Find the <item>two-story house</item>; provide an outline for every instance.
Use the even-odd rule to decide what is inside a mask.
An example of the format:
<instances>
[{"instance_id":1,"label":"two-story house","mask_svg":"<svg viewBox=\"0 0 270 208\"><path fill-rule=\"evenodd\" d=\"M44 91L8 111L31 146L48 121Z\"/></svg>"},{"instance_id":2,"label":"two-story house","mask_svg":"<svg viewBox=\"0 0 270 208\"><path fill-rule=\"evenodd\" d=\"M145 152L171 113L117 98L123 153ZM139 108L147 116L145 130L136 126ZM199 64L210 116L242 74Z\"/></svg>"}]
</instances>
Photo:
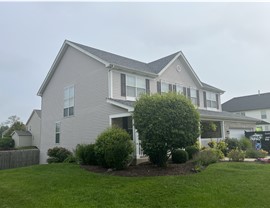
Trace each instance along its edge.
<instances>
[{"instance_id":1,"label":"two-story house","mask_svg":"<svg viewBox=\"0 0 270 208\"><path fill-rule=\"evenodd\" d=\"M202 82L196 74L187 60L181 51L149 63L145 63L86 46L66 40L59 52L48 74L38 92L38 95L42 97L41 138L40 146L41 156L41 163L45 163L47 158L47 150L55 146L61 146L71 150L75 148L77 144L86 143L93 143L99 134L111 125L117 125L125 129L131 134L136 147L136 157L138 158L142 155L139 138L133 125L132 116L134 101L138 98L141 93L163 93L171 91L182 93L190 99L195 106L197 106L201 116L201 120L205 122L210 121L215 123L218 128L213 139L222 139L226 137L231 128L239 127L254 130L256 119L249 118L239 115L226 112L222 112L221 107L220 96L224 91ZM199 138L203 144L207 144L210 138Z\"/></svg>"},{"instance_id":2,"label":"two-story house","mask_svg":"<svg viewBox=\"0 0 270 208\"><path fill-rule=\"evenodd\" d=\"M254 118L261 120L257 122L257 128L255 128L259 131L270 131L270 93L262 93L262 95L259 91L258 94L251 95L238 97L233 98L226 102L222 104L222 106L223 110L241 115L242 115Z\"/></svg>"}]
</instances>

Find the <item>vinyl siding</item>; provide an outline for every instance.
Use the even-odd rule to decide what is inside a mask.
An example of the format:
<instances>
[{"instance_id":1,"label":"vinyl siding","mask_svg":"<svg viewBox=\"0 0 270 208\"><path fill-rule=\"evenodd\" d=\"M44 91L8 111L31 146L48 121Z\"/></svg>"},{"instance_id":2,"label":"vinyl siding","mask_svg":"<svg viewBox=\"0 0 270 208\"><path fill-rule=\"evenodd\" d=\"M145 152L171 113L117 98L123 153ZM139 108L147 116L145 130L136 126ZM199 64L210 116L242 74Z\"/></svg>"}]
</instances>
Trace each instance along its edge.
<instances>
[{"instance_id":1,"label":"vinyl siding","mask_svg":"<svg viewBox=\"0 0 270 208\"><path fill-rule=\"evenodd\" d=\"M40 134L41 120L35 111L34 113L27 125L27 129L30 131L32 135L32 146L36 146L36 147L40 148ZM30 130L29 130L29 126L32 129Z\"/></svg>"},{"instance_id":2,"label":"vinyl siding","mask_svg":"<svg viewBox=\"0 0 270 208\"><path fill-rule=\"evenodd\" d=\"M108 97L108 69L102 64L69 46L44 92L42 98L42 111L41 134L41 163L45 163L47 158L47 150L52 147L59 146L67 148L71 150L75 148L77 144L84 143L93 143L98 135L109 126L109 115L127 112L125 110L111 105L106 102L106 98ZM74 85L75 95L74 116L63 118L64 98L64 87ZM55 122L61 122L60 144L55 144Z\"/></svg>"}]
</instances>

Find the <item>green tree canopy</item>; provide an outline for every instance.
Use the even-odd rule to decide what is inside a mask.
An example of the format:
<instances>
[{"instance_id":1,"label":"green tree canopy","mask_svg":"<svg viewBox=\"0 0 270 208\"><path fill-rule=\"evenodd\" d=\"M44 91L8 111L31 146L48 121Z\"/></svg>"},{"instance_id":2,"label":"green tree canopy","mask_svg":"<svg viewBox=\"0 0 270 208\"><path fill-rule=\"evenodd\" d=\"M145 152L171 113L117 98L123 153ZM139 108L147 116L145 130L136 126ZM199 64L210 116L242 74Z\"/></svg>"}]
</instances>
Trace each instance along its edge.
<instances>
[{"instance_id":1,"label":"green tree canopy","mask_svg":"<svg viewBox=\"0 0 270 208\"><path fill-rule=\"evenodd\" d=\"M139 134L139 137L144 153L150 157L150 161L159 166L166 166L166 163L171 152L178 148L183 148L194 144L199 136L199 114L192 103L187 98L182 95L174 93L164 93L166 94L143 95L136 101L134 111L134 124Z\"/></svg>"},{"instance_id":2,"label":"green tree canopy","mask_svg":"<svg viewBox=\"0 0 270 208\"><path fill-rule=\"evenodd\" d=\"M13 124L8 130L5 134L4 137L10 137L13 132L13 131L17 130L21 130L25 131L26 130L26 126L21 122L19 121L15 121Z\"/></svg>"}]
</instances>

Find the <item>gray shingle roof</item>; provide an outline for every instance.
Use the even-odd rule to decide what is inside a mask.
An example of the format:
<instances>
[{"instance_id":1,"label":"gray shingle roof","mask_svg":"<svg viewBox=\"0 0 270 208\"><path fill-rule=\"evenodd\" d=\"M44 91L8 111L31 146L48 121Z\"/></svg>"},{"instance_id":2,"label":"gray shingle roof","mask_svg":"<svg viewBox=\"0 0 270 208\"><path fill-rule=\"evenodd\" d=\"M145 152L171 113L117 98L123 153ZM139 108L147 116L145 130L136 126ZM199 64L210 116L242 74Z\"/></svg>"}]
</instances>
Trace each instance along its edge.
<instances>
[{"instance_id":1,"label":"gray shingle roof","mask_svg":"<svg viewBox=\"0 0 270 208\"><path fill-rule=\"evenodd\" d=\"M213 91L211 90L216 91L222 93L224 93L224 91L215 87L212 86L203 82L201 82L203 86L203 87L205 90L209 90Z\"/></svg>"},{"instance_id":2,"label":"gray shingle roof","mask_svg":"<svg viewBox=\"0 0 270 208\"><path fill-rule=\"evenodd\" d=\"M156 74L160 72L178 53L178 52L160 59L150 63L149 64L132 59L121 56L108 52L97 49L83 45L74 42L68 41L70 42L90 53L111 64L113 64L131 69L134 69L146 72L154 73Z\"/></svg>"},{"instance_id":3,"label":"gray shingle roof","mask_svg":"<svg viewBox=\"0 0 270 208\"><path fill-rule=\"evenodd\" d=\"M222 104L222 109L226 111L233 112L238 112L250 110L269 109L270 107L270 93L265 93L263 94L258 94L240 97L236 97Z\"/></svg>"},{"instance_id":4,"label":"gray shingle roof","mask_svg":"<svg viewBox=\"0 0 270 208\"><path fill-rule=\"evenodd\" d=\"M221 112L217 111L213 111L203 110L199 109L198 111L199 111L201 118L212 118L228 120L246 121L256 122L260 121L257 119L248 117L224 111ZM134 107L135 101L131 101L115 99L109 99L124 105L125 105L129 107Z\"/></svg>"},{"instance_id":5,"label":"gray shingle roof","mask_svg":"<svg viewBox=\"0 0 270 208\"><path fill-rule=\"evenodd\" d=\"M32 136L31 132L27 131L24 131L16 130L13 132L15 132L20 136Z\"/></svg>"}]
</instances>

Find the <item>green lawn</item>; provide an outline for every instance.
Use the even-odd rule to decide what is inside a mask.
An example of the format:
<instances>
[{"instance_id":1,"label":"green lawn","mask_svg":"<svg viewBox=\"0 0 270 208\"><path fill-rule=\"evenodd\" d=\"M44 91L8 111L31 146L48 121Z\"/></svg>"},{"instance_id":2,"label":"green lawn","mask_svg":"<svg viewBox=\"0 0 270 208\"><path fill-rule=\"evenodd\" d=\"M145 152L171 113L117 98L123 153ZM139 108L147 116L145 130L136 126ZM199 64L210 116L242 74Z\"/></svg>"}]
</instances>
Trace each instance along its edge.
<instances>
[{"instance_id":1,"label":"green lawn","mask_svg":"<svg viewBox=\"0 0 270 208\"><path fill-rule=\"evenodd\" d=\"M39 165L30 167L7 170L0 171L0 207L22 208L61 207L123 207L127 208L136 207L201 207L211 208L230 207L230 208L239 207L270 207L270 165L266 165L251 163L219 163L209 166L206 170L201 173L185 176L135 177L131 178L101 175L88 172L76 165L66 164Z\"/></svg>"}]
</instances>

